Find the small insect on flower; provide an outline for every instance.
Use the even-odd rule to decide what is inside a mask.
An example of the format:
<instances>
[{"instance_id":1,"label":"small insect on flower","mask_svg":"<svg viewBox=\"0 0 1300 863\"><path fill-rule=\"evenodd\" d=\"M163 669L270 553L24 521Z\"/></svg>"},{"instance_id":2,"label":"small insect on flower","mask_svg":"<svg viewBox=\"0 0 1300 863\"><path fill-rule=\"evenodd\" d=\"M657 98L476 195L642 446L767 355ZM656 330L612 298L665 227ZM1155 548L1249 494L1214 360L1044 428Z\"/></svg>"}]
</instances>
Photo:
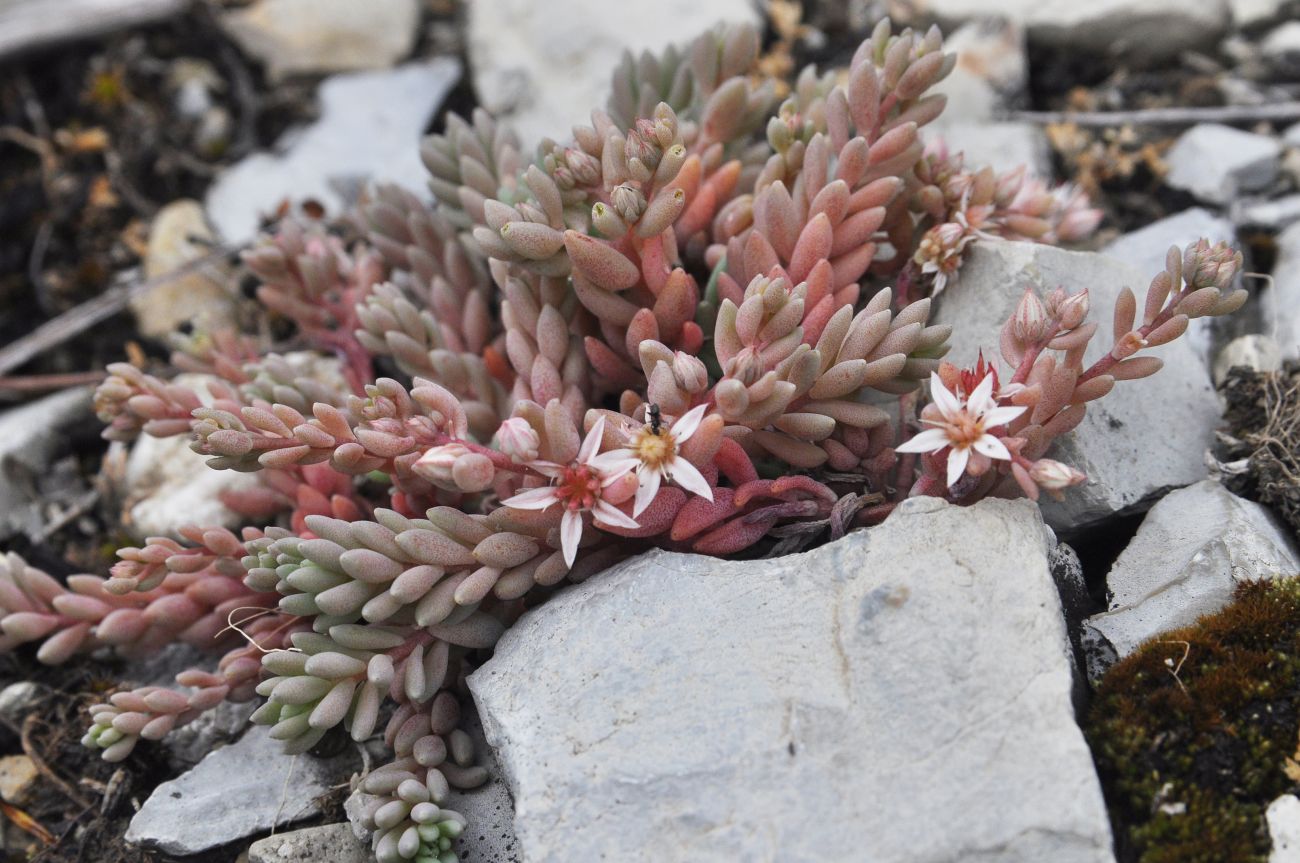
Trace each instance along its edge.
<instances>
[{"instance_id":1,"label":"small insect on flower","mask_svg":"<svg viewBox=\"0 0 1300 863\"><path fill-rule=\"evenodd\" d=\"M977 458L1010 460L1011 454L999 438L989 433L988 429L1004 425L1027 410L1023 406L999 407L992 395L995 379L994 374L986 374L964 401L945 387L937 374L931 373L931 396L933 403L925 409L932 417L923 417L923 422L933 427L922 432L896 448L896 452L933 453L949 448L946 483L950 488L962 477L971 461L973 451Z\"/></svg>"},{"instance_id":2,"label":"small insect on flower","mask_svg":"<svg viewBox=\"0 0 1300 863\"><path fill-rule=\"evenodd\" d=\"M638 517L653 501L664 481L674 481L685 490L712 501L712 489L707 480L691 462L680 455L680 448L698 429L708 409L708 405L700 405L688 411L665 427L659 406L652 403L647 408L649 424L631 434L627 447L598 456L597 463L609 470L635 470L639 478L632 516Z\"/></svg>"}]
</instances>

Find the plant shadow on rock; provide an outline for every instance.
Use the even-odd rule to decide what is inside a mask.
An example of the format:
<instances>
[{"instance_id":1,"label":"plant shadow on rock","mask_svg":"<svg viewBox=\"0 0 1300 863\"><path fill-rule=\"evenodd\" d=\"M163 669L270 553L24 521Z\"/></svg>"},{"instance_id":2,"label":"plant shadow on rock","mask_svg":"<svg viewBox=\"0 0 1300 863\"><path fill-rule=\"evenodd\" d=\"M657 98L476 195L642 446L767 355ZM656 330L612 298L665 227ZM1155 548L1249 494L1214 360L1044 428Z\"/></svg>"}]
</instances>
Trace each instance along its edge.
<instances>
[{"instance_id":1,"label":"plant shadow on rock","mask_svg":"<svg viewBox=\"0 0 1300 863\"><path fill-rule=\"evenodd\" d=\"M1094 753L1115 826L1118 859L1131 863L1265 863L1272 845L1263 813L1277 796L1297 789L1297 708L1300 703L1300 580L1242 583L1231 606L1188 627L1155 638L1113 668L1101 682L1086 719L1085 732Z\"/></svg>"}]
</instances>

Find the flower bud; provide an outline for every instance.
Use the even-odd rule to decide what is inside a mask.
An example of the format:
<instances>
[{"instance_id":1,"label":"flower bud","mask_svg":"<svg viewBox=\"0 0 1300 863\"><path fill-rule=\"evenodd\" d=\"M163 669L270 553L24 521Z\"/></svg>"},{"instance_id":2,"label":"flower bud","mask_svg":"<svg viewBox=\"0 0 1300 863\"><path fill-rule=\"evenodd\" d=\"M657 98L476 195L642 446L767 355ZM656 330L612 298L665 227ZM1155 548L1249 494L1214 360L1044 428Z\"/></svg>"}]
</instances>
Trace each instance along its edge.
<instances>
[{"instance_id":1,"label":"flower bud","mask_svg":"<svg viewBox=\"0 0 1300 863\"><path fill-rule=\"evenodd\" d=\"M1055 460L1043 458L1036 461L1032 464L1029 473L1034 482L1042 488L1051 491L1059 491L1085 482L1087 478L1085 474L1067 465Z\"/></svg>"},{"instance_id":2,"label":"flower bud","mask_svg":"<svg viewBox=\"0 0 1300 863\"><path fill-rule=\"evenodd\" d=\"M569 148L564 151L564 162L575 181L580 185L589 186L599 184L601 177L601 166L599 160L584 151L574 148Z\"/></svg>"},{"instance_id":3,"label":"flower bud","mask_svg":"<svg viewBox=\"0 0 1300 863\"><path fill-rule=\"evenodd\" d=\"M471 451L464 444L453 442L430 448L413 464L412 469L417 475L442 488L450 490L458 490L453 475L453 470L456 460Z\"/></svg>"},{"instance_id":4,"label":"flower bud","mask_svg":"<svg viewBox=\"0 0 1300 863\"><path fill-rule=\"evenodd\" d=\"M615 187L610 194L610 201L615 211L627 224L634 224L640 219L647 206L647 201L643 193L634 186L624 183Z\"/></svg>"},{"instance_id":5,"label":"flower bud","mask_svg":"<svg viewBox=\"0 0 1300 863\"><path fill-rule=\"evenodd\" d=\"M517 463L533 461L538 458L540 445L539 435L523 417L515 417L503 421L496 435L498 449Z\"/></svg>"},{"instance_id":6,"label":"flower bud","mask_svg":"<svg viewBox=\"0 0 1300 863\"><path fill-rule=\"evenodd\" d=\"M1047 335L1047 328L1050 321L1045 307L1032 288L1027 288L1012 317L1012 330L1017 339L1029 343L1036 343Z\"/></svg>"},{"instance_id":7,"label":"flower bud","mask_svg":"<svg viewBox=\"0 0 1300 863\"><path fill-rule=\"evenodd\" d=\"M1063 329L1072 330L1078 327L1086 319L1090 306L1089 291L1085 289L1075 294L1070 296L1058 305L1057 311Z\"/></svg>"},{"instance_id":8,"label":"flower bud","mask_svg":"<svg viewBox=\"0 0 1300 863\"><path fill-rule=\"evenodd\" d=\"M679 350L674 356L672 363L672 371L678 386L690 393L699 393L707 389L709 381L707 370L703 362L696 357Z\"/></svg>"}]
</instances>

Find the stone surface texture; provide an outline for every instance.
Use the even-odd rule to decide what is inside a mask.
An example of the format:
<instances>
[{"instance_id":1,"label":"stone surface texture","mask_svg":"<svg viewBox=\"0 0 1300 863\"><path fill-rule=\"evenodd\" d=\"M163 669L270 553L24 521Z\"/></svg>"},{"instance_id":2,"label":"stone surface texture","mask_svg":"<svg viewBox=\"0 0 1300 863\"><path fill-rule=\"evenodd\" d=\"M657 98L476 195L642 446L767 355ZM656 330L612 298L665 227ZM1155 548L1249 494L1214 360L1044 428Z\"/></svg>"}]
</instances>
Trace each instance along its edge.
<instances>
[{"instance_id":1,"label":"stone surface texture","mask_svg":"<svg viewBox=\"0 0 1300 863\"><path fill-rule=\"evenodd\" d=\"M1050 455L1088 474L1089 483L1068 490L1062 502L1043 500L1044 515L1056 531L1071 533L1125 511L1143 507L1169 489L1187 485L1206 477L1202 453L1212 442L1220 411L1205 364L1183 339L1149 351L1165 360L1166 366L1153 378L1119 383L1108 396L1091 404L1078 430L1058 439ZM1000 329L1030 285L1042 296L1059 285L1072 292L1088 287L1091 299L1090 320L1106 322L1101 329L1108 330L1114 301L1123 286L1131 287L1141 303L1153 272L1145 275L1103 255L1063 250L1038 244L985 241L971 245L957 281L939 295L932 323L955 324L948 359L961 366L973 364L982 349L989 360L997 357ZM1084 362L1089 365L1112 348L1107 332L1094 337Z\"/></svg>"},{"instance_id":2,"label":"stone surface texture","mask_svg":"<svg viewBox=\"0 0 1300 863\"><path fill-rule=\"evenodd\" d=\"M96 422L91 415L91 390L87 388L73 388L42 397L27 404L0 412L0 537L8 537L18 528L24 508L30 501L31 478L49 468L50 461L62 452L73 429L79 424Z\"/></svg>"},{"instance_id":3,"label":"stone surface texture","mask_svg":"<svg viewBox=\"0 0 1300 863\"><path fill-rule=\"evenodd\" d=\"M146 292L131 297L130 306L142 334L156 338L166 337L184 322L194 322L202 329L220 329L234 324L234 302L227 286L231 279L231 269L219 260L193 271L163 280ZM143 268L146 279L156 279L211 253L215 237L207 224L201 203L188 199L181 199L168 204L159 211L151 225Z\"/></svg>"},{"instance_id":4,"label":"stone surface texture","mask_svg":"<svg viewBox=\"0 0 1300 863\"><path fill-rule=\"evenodd\" d=\"M1287 228L1276 237L1277 255L1272 274L1274 280L1261 291L1261 308L1263 315L1263 331L1274 338L1286 358L1293 359L1300 358L1300 222Z\"/></svg>"},{"instance_id":5,"label":"stone surface texture","mask_svg":"<svg viewBox=\"0 0 1300 863\"><path fill-rule=\"evenodd\" d=\"M192 770L157 787L131 821L124 839L143 848L179 856L196 854L317 815L320 811L318 799L346 777L356 765L353 752L324 761L307 755L294 757L283 754L283 744L270 738L267 727L252 727L238 742L211 752Z\"/></svg>"},{"instance_id":6,"label":"stone surface texture","mask_svg":"<svg viewBox=\"0 0 1300 863\"><path fill-rule=\"evenodd\" d=\"M891 5L904 15L918 12L936 17L945 22L956 22L993 15L1010 19L1026 26L1030 41L1047 46L1125 56L1131 60L1152 61L1172 56L1188 48L1204 47L1217 39L1226 28L1229 18L1228 0L1090 0L1000 0L996 4L983 0L895 0Z\"/></svg>"},{"instance_id":7,"label":"stone surface texture","mask_svg":"<svg viewBox=\"0 0 1300 863\"><path fill-rule=\"evenodd\" d=\"M1195 623L1198 618L1227 606L1237 583L1246 580L1292 576L1300 573L1300 555L1288 533L1263 506L1237 497L1212 480L1206 480L1169 494L1150 510L1134 538L1116 560L1107 576L1109 610L1091 617L1086 624L1085 642L1095 648L1108 643L1119 659L1129 654L1141 643L1163 632Z\"/></svg>"},{"instance_id":8,"label":"stone surface texture","mask_svg":"<svg viewBox=\"0 0 1300 863\"><path fill-rule=\"evenodd\" d=\"M590 123L590 111L603 107L610 91L610 74L626 49L636 54L686 42L722 21L762 24L758 6L746 0L661 0L655 3L609 2L605 0L554 0L542 4L531 0L476 0L468 6L468 47L476 92L483 107L500 116L520 133L524 153L530 153L543 135L559 141L571 140L572 125Z\"/></svg>"},{"instance_id":9,"label":"stone surface texture","mask_svg":"<svg viewBox=\"0 0 1300 863\"><path fill-rule=\"evenodd\" d=\"M246 53L264 63L273 79L295 74L311 74L386 68L410 54L418 33L420 0L367 0L363 4L352 0L258 0L250 6L235 9L222 16L222 25Z\"/></svg>"},{"instance_id":10,"label":"stone surface texture","mask_svg":"<svg viewBox=\"0 0 1300 863\"><path fill-rule=\"evenodd\" d=\"M1165 157L1169 170L1165 180L1171 187L1186 191L1202 201L1220 205L1228 204L1243 193L1264 189L1274 182L1280 169L1281 143L1272 136L1248 132L1218 124L1203 123L1188 130L1180 136Z\"/></svg>"},{"instance_id":11,"label":"stone surface texture","mask_svg":"<svg viewBox=\"0 0 1300 863\"><path fill-rule=\"evenodd\" d=\"M1245 366L1255 371L1268 372L1275 371L1282 366L1282 351L1273 339L1267 336L1255 334L1240 337L1227 344L1217 355L1213 368L1215 382L1220 385L1232 367Z\"/></svg>"},{"instance_id":12,"label":"stone surface texture","mask_svg":"<svg viewBox=\"0 0 1300 863\"><path fill-rule=\"evenodd\" d=\"M459 80L461 67L457 60L445 57L382 71L348 73L327 78L319 88L320 118L307 128L290 132L279 142L278 153L256 153L222 173L208 189L204 202L211 222L223 239L231 243L251 239L257 232L261 215L274 212L282 201L316 200L331 214L341 214L352 194L366 182L393 182L425 195L427 173L418 156L418 143L431 117Z\"/></svg>"},{"instance_id":13,"label":"stone surface texture","mask_svg":"<svg viewBox=\"0 0 1300 863\"><path fill-rule=\"evenodd\" d=\"M468 679L485 728L515 796L518 837L526 863L640 859L648 855L662 861L1027 861L1112 861L1110 829L1090 754L1072 714L1072 672L1060 604L1048 565L1050 537L1032 503L989 500L965 509L931 499L913 499L883 524L805 554L765 561L731 562L655 550L562 592L525 616L500 640L494 657Z\"/></svg>"},{"instance_id":14,"label":"stone surface texture","mask_svg":"<svg viewBox=\"0 0 1300 863\"><path fill-rule=\"evenodd\" d=\"M1242 202L1233 208L1233 217L1237 224L1248 227L1265 229L1271 231L1278 231L1300 220L1300 194L1291 194L1270 200L1251 200Z\"/></svg>"},{"instance_id":15,"label":"stone surface texture","mask_svg":"<svg viewBox=\"0 0 1300 863\"><path fill-rule=\"evenodd\" d=\"M188 0L0 0L0 59L67 41L87 38L164 19L181 12L189 5Z\"/></svg>"},{"instance_id":16,"label":"stone surface texture","mask_svg":"<svg viewBox=\"0 0 1300 863\"><path fill-rule=\"evenodd\" d=\"M373 856L368 845L354 836L348 824L341 823L302 829L266 838L253 843L248 852L248 863L373 863Z\"/></svg>"},{"instance_id":17,"label":"stone surface texture","mask_svg":"<svg viewBox=\"0 0 1300 863\"><path fill-rule=\"evenodd\" d=\"M256 474L208 468L204 457L190 450L188 436L159 438L142 435L132 444L123 479L126 491L127 527L139 538L154 536L175 536L181 527L188 525L237 527L242 517L221 501L221 494L259 487L261 481ZM212 377L199 374L182 374L175 377L175 383L192 388L206 404L210 400L205 383Z\"/></svg>"},{"instance_id":18,"label":"stone surface texture","mask_svg":"<svg viewBox=\"0 0 1300 863\"><path fill-rule=\"evenodd\" d=\"M1292 794L1285 794L1273 801L1266 810L1266 819L1273 846L1267 863L1300 863L1300 799Z\"/></svg>"}]
</instances>

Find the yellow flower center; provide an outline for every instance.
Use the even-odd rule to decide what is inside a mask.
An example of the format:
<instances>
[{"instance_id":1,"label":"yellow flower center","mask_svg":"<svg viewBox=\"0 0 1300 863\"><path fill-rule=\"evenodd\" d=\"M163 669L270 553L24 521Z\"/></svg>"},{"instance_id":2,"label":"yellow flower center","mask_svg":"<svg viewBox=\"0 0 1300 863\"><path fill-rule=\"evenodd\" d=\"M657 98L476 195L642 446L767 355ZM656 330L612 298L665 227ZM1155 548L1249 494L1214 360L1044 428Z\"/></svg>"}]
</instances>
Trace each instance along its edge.
<instances>
[{"instance_id":1,"label":"yellow flower center","mask_svg":"<svg viewBox=\"0 0 1300 863\"><path fill-rule=\"evenodd\" d=\"M650 468L660 468L673 460L676 454L676 442L672 435L662 429L658 435L648 426L638 431L634 436L631 443L631 448L643 465Z\"/></svg>"}]
</instances>

